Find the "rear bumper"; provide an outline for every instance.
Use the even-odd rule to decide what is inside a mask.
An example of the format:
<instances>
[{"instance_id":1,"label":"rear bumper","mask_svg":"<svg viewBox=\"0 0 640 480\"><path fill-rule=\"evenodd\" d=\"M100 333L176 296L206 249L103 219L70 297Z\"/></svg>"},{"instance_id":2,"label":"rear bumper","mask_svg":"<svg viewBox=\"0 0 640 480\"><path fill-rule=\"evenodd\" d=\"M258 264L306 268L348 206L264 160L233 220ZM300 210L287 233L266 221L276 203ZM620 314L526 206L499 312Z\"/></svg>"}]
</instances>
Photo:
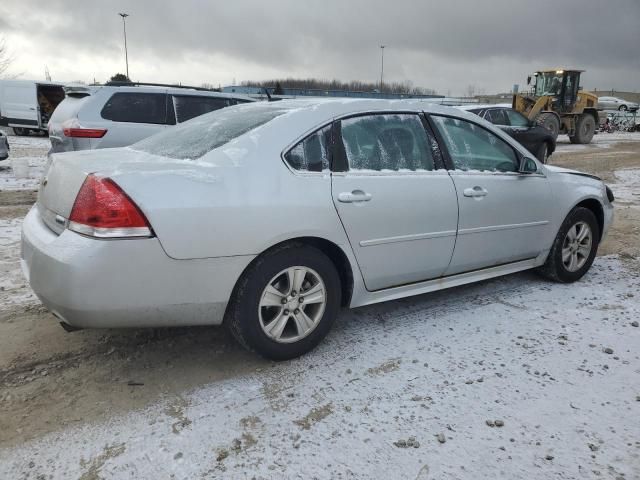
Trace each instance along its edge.
<instances>
[{"instance_id":1,"label":"rear bumper","mask_svg":"<svg viewBox=\"0 0 640 480\"><path fill-rule=\"evenodd\" d=\"M222 323L227 303L237 279L254 256L225 257L191 260L174 260L167 256L156 238L129 240L94 240L67 230L58 236L44 225L35 206L24 220L22 235L22 268L33 290L47 308L64 322L75 327L94 328L149 327L197 325L214 325Z\"/></svg>"}]
</instances>

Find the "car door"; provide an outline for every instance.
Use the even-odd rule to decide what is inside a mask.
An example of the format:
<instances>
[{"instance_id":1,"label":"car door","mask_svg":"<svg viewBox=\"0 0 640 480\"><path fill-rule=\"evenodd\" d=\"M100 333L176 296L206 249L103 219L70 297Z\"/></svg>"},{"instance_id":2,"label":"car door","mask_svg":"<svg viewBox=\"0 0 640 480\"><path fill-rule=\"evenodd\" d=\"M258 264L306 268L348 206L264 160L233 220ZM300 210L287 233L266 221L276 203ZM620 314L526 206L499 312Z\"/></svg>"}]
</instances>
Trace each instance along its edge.
<instances>
[{"instance_id":1,"label":"car door","mask_svg":"<svg viewBox=\"0 0 640 480\"><path fill-rule=\"evenodd\" d=\"M505 108L503 111L507 118L508 123L508 127L504 127L506 132L520 143L535 156L538 151L541 144L544 140L539 133L544 133L543 128L533 124L528 118L513 109Z\"/></svg>"},{"instance_id":2,"label":"car door","mask_svg":"<svg viewBox=\"0 0 640 480\"><path fill-rule=\"evenodd\" d=\"M449 275L537 257L543 251L544 239L548 238L551 216L551 189L543 173L518 173L520 158L514 148L496 134L473 122L464 119L432 114L430 118L446 149L445 154L451 168L450 175L454 182L458 197L459 217L455 250L450 265L444 274Z\"/></svg>"},{"instance_id":3,"label":"car door","mask_svg":"<svg viewBox=\"0 0 640 480\"><path fill-rule=\"evenodd\" d=\"M173 104L175 110L177 123L181 123L201 115L235 104L233 99L222 97L199 95L194 95L172 94Z\"/></svg>"},{"instance_id":4,"label":"car door","mask_svg":"<svg viewBox=\"0 0 640 480\"><path fill-rule=\"evenodd\" d=\"M514 138L519 142L529 149L529 145L527 145L527 136L526 134L527 128L522 128L522 126L512 126L507 115L506 109L500 108L493 108L485 111L484 118Z\"/></svg>"},{"instance_id":5,"label":"car door","mask_svg":"<svg viewBox=\"0 0 640 480\"><path fill-rule=\"evenodd\" d=\"M598 100L598 104L599 108L606 110L607 109L614 109L618 107L613 102L611 97L600 97Z\"/></svg>"},{"instance_id":6,"label":"car door","mask_svg":"<svg viewBox=\"0 0 640 480\"><path fill-rule=\"evenodd\" d=\"M422 115L415 113L389 113L385 114L366 114L340 120L335 125L336 146L332 177L332 193L334 204L345 230L361 271L367 289L371 291L425 280L441 276L449 265L455 242L458 208L454 185L444 166L437 144Z\"/></svg>"},{"instance_id":7,"label":"car door","mask_svg":"<svg viewBox=\"0 0 640 480\"><path fill-rule=\"evenodd\" d=\"M14 81L16 82L8 82L3 87L2 97L3 101L2 108L2 115L6 120L8 126L12 126L38 128L37 99L36 84L31 82Z\"/></svg>"},{"instance_id":8,"label":"car door","mask_svg":"<svg viewBox=\"0 0 640 480\"><path fill-rule=\"evenodd\" d=\"M102 128L107 128L107 133L91 148L105 148L127 146L161 131L171 124L175 124L175 115L170 97L163 91L156 92L116 92L108 100L100 111L101 123Z\"/></svg>"},{"instance_id":9,"label":"car door","mask_svg":"<svg viewBox=\"0 0 640 480\"><path fill-rule=\"evenodd\" d=\"M528 119L517 112L510 109L500 108L490 108L485 111L484 118L492 123L515 139L531 152L535 155L536 147L529 134L530 126ZM510 112L520 115L521 119L515 118L513 122L509 114Z\"/></svg>"}]
</instances>

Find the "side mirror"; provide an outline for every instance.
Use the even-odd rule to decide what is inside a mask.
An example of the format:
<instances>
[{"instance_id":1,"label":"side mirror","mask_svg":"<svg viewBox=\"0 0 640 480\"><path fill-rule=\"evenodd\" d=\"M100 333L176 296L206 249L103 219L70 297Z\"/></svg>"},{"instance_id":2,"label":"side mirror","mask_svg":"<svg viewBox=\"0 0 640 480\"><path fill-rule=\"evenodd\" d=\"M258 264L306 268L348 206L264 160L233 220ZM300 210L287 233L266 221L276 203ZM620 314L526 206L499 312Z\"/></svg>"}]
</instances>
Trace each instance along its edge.
<instances>
[{"instance_id":1,"label":"side mirror","mask_svg":"<svg viewBox=\"0 0 640 480\"><path fill-rule=\"evenodd\" d=\"M519 173L528 174L536 173L538 170L536 162L532 159L527 157L523 157L520 162Z\"/></svg>"}]
</instances>

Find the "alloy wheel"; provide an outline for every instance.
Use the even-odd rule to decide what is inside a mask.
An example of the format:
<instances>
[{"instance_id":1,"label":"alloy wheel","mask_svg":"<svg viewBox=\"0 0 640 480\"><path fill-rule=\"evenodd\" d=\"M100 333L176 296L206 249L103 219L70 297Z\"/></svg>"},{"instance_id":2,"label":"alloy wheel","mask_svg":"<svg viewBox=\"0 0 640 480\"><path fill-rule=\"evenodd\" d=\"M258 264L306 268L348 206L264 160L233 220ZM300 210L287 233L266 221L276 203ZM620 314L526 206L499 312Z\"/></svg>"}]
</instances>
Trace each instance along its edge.
<instances>
[{"instance_id":1,"label":"alloy wheel","mask_svg":"<svg viewBox=\"0 0 640 480\"><path fill-rule=\"evenodd\" d=\"M325 285L319 274L313 269L303 266L292 266L275 275L268 283L261 295L259 305L259 317L260 325L265 334L272 340L281 343L291 343L299 341L310 334L316 327L322 318L327 302L327 295Z\"/></svg>"},{"instance_id":2,"label":"alloy wheel","mask_svg":"<svg viewBox=\"0 0 640 480\"><path fill-rule=\"evenodd\" d=\"M591 229L587 223L581 221L573 225L568 231L563 242L562 253L562 261L566 271L573 272L577 271L583 267L590 256L593 238Z\"/></svg>"}]
</instances>

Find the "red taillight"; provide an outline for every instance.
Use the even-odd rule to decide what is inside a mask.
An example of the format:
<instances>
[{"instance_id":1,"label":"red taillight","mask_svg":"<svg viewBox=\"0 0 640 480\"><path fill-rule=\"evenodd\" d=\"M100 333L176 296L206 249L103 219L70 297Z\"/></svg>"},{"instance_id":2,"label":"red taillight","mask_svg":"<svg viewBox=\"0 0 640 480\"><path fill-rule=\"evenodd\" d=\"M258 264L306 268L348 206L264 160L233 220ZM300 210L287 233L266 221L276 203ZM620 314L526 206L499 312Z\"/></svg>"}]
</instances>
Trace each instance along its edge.
<instances>
[{"instance_id":1,"label":"red taillight","mask_svg":"<svg viewBox=\"0 0 640 480\"><path fill-rule=\"evenodd\" d=\"M85 180L75 200L69 219L69 229L90 236L106 238L141 237L149 237L153 235L150 225L144 215L138 207L114 181L108 178L103 178L90 174Z\"/></svg>"},{"instance_id":2,"label":"red taillight","mask_svg":"<svg viewBox=\"0 0 640 480\"><path fill-rule=\"evenodd\" d=\"M64 128L63 130L64 136L68 137L77 138L102 138L106 134L107 130L105 129L100 129L78 128Z\"/></svg>"}]
</instances>

